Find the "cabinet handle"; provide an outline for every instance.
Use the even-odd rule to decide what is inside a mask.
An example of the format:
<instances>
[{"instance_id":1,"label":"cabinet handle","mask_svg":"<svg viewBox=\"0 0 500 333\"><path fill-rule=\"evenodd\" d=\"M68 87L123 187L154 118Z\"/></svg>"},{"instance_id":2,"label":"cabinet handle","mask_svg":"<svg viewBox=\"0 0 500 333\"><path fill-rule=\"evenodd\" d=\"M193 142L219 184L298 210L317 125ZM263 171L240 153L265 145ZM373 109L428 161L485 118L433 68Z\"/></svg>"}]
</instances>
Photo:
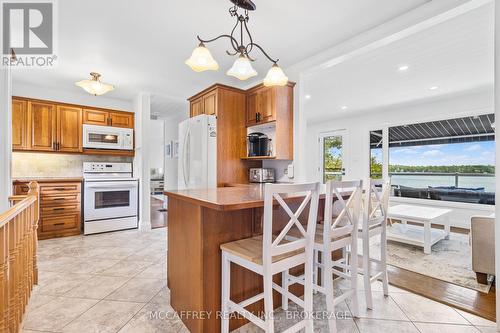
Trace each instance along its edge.
<instances>
[{"instance_id":1,"label":"cabinet handle","mask_svg":"<svg viewBox=\"0 0 500 333\"><path fill-rule=\"evenodd\" d=\"M54 188L55 191L63 191L67 189L63 187L57 187L59 188Z\"/></svg>"},{"instance_id":2,"label":"cabinet handle","mask_svg":"<svg viewBox=\"0 0 500 333\"><path fill-rule=\"evenodd\" d=\"M60 226L66 224L63 222L61 223L55 223L54 226Z\"/></svg>"},{"instance_id":3,"label":"cabinet handle","mask_svg":"<svg viewBox=\"0 0 500 333\"><path fill-rule=\"evenodd\" d=\"M57 143L53 142L52 147L53 150L56 150L56 144Z\"/></svg>"},{"instance_id":4,"label":"cabinet handle","mask_svg":"<svg viewBox=\"0 0 500 333\"><path fill-rule=\"evenodd\" d=\"M60 211L65 210L65 208L53 208L53 211Z\"/></svg>"},{"instance_id":5,"label":"cabinet handle","mask_svg":"<svg viewBox=\"0 0 500 333\"><path fill-rule=\"evenodd\" d=\"M110 118L110 126L114 125L113 124L112 118Z\"/></svg>"},{"instance_id":6,"label":"cabinet handle","mask_svg":"<svg viewBox=\"0 0 500 333\"><path fill-rule=\"evenodd\" d=\"M66 198L55 198L52 200L66 200Z\"/></svg>"}]
</instances>

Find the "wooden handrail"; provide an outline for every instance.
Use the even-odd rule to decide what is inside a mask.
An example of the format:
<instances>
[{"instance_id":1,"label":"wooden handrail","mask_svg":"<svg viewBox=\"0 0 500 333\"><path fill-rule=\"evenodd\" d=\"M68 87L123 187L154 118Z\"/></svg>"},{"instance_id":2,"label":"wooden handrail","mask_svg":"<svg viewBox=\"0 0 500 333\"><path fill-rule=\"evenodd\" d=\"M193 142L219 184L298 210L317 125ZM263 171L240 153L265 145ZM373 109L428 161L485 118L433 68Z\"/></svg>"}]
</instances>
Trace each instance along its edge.
<instances>
[{"instance_id":1,"label":"wooden handrail","mask_svg":"<svg viewBox=\"0 0 500 333\"><path fill-rule=\"evenodd\" d=\"M9 198L12 207L0 215L0 332L20 332L22 319L34 284L38 283L37 258L37 233L39 214L39 187L37 182L31 182L26 196L13 196Z\"/></svg>"}]
</instances>

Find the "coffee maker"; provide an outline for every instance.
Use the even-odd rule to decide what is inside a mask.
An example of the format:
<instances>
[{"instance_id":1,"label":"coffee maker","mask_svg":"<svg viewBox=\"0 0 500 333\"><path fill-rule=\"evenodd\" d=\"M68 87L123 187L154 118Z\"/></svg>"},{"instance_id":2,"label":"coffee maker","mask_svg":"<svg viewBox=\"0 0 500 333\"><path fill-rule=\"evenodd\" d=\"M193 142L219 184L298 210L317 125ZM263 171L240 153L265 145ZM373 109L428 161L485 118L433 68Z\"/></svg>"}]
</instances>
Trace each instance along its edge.
<instances>
[{"instance_id":1,"label":"coffee maker","mask_svg":"<svg viewBox=\"0 0 500 333\"><path fill-rule=\"evenodd\" d=\"M248 157L265 156L270 156L270 140L267 135L259 132L255 132L248 134L247 138L248 152Z\"/></svg>"}]
</instances>

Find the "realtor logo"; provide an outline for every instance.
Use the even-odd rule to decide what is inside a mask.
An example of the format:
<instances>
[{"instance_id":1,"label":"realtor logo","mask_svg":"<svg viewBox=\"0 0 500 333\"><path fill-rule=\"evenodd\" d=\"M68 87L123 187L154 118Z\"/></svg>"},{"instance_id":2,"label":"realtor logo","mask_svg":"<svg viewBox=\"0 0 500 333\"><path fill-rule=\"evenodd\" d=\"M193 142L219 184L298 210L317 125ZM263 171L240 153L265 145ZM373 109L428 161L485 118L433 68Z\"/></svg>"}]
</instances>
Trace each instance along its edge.
<instances>
[{"instance_id":1,"label":"realtor logo","mask_svg":"<svg viewBox=\"0 0 500 333\"><path fill-rule=\"evenodd\" d=\"M2 54L1 65L14 67L53 68L56 64L57 57L56 38L56 16L55 0L0 0L0 16L2 20L0 27L2 28Z\"/></svg>"},{"instance_id":2,"label":"realtor logo","mask_svg":"<svg viewBox=\"0 0 500 333\"><path fill-rule=\"evenodd\" d=\"M11 54L11 48L18 55L34 54L41 55L53 54L53 34L54 30L53 21L53 2L47 2L25 3L23 2L4 2L2 7L3 35L3 55Z\"/></svg>"}]
</instances>

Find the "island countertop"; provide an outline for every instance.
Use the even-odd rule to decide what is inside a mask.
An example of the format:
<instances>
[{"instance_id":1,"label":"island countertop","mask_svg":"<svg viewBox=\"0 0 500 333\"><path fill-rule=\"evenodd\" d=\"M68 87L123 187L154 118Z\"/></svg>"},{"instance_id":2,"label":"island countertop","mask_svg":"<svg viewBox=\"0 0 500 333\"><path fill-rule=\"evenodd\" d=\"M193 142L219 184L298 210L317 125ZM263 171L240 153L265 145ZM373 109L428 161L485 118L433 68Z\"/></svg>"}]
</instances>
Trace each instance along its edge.
<instances>
[{"instance_id":1,"label":"island countertop","mask_svg":"<svg viewBox=\"0 0 500 333\"><path fill-rule=\"evenodd\" d=\"M196 189L167 191L163 193L167 196L197 204L201 206L220 211L228 211L251 208L263 207L264 203L264 188L265 184L240 184L232 186L215 188L211 189ZM290 200L302 198L305 196L298 193L292 195L282 197Z\"/></svg>"}]
</instances>

